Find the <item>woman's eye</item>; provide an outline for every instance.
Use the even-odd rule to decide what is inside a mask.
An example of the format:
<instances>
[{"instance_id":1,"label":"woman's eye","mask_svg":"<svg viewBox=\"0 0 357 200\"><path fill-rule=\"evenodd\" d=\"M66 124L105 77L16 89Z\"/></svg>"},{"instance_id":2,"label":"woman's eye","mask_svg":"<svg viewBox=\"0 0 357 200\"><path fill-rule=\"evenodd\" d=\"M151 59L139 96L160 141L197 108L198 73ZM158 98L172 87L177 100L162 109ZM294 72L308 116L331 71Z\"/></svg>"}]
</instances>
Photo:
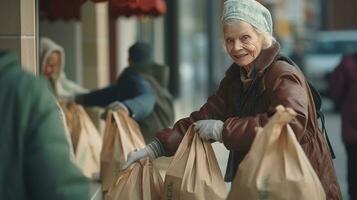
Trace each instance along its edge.
<instances>
[{"instance_id":1,"label":"woman's eye","mask_svg":"<svg viewBox=\"0 0 357 200\"><path fill-rule=\"evenodd\" d=\"M250 37L248 35L244 35L242 38L243 41L245 41L249 39Z\"/></svg>"},{"instance_id":2,"label":"woman's eye","mask_svg":"<svg viewBox=\"0 0 357 200\"><path fill-rule=\"evenodd\" d=\"M226 38L226 43L232 43L233 41L233 39L228 38L227 40Z\"/></svg>"}]
</instances>

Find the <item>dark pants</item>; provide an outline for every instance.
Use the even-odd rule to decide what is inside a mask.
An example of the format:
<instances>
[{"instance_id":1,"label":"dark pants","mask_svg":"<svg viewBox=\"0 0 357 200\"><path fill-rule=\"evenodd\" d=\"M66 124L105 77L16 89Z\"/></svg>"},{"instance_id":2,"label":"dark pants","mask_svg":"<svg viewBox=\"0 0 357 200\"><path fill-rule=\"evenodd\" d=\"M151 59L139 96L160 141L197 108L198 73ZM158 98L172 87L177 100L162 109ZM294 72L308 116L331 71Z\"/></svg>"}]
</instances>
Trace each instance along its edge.
<instances>
[{"instance_id":1,"label":"dark pants","mask_svg":"<svg viewBox=\"0 0 357 200\"><path fill-rule=\"evenodd\" d=\"M348 161L347 162L348 168L347 166L348 171L347 175L348 185L348 189L350 200L357 200L357 144L352 144L354 145L346 145L347 157Z\"/></svg>"}]
</instances>

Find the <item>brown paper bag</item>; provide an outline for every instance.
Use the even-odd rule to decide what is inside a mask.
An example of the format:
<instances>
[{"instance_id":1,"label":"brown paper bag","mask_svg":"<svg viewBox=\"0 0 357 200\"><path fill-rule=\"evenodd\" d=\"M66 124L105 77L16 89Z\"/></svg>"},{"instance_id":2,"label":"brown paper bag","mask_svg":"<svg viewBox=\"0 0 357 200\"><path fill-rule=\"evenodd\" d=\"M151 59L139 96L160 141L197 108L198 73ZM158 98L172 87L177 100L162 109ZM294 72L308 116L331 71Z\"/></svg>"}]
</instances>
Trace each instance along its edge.
<instances>
[{"instance_id":1,"label":"brown paper bag","mask_svg":"<svg viewBox=\"0 0 357 200\"><path fill-rule=\"evenodd\" d=\"M118 112L113 112L109 111L107 117L105 130L103 140L103 147L101 153L101 170L100 175L102 183L102 188L105 193L113 184L116 179L118 178L120 171L122 165L126 162L128 154L132 151L136 149L143 148L145 145L145 143L138 124L123 111L119 110Z\"/></svg>"},{"instance_id":2,"label":"brown paper bag","mask_svg":"<svg viewBox=\"0 0 357 200\"><path fill-rule=\"evenodd\" d=\"M277 112L269 121L265 126L264 129L260 128L257 130L257 134L249 152L241 163L232 184L230 193L227 199L232 200L265 199L284 200L326 200L325 193L317 176L303 150L298 142L292 128L287 124L293 119L296 114L293 110L278 106Z\"/></svg>"},{"instance_id":3,"label":"brown paper bag","mask_svg":"<svg viewBox=\"0 0 357 200\"><path fill-rule=\"evenodd\" d=\"M220 169L210 142L201 139L194 131L193 126L191 126L182 141L168 169L167 170L164 185L164 194L163 199L172 200L217 200L226 199L227 191Z\"/></svg>"},{"instance_id":4,"label":"brown paper bag","mask_svg":"<svg viewBox=\"0 0 357 200\"><path fill-rule=\"evenodd\" d=\"M99 133L89 117L85 111L82 106L78 106L77 110L79 115L81 128L78 141L75 150L75 155L77 164L79 165L83 172L86 176L92 178L94 173L95 174L99 173L100 167L100 154L102 146L102 139L99 134Z\"/></svg>"},{"instance_id":5,"label":"brown paper bag","mask_svg":"<svg viewBox=\"0 0 357 200\"><path fill-rule=\"evenodd\" d=\"M86 177L93 178L93 175L99 173L100 165L100 153L102 145L102 139L99 134L96 128L82 106L73 103L68 105L65 103L61 103L61 106L65 114L67 126L68 126L74 151L76 164L79 166Z\"/></svg>"},{"instance_id":6,"label":"brown paper bag","mask_svg":"<svg viewBox=\"0 0 357 200\"><path fill-rule=\"evenodd\" d=\"M171 162L173 157L168 157L162 156L164 157L160 157L156 159L152 160L153 166L158 170L160 174L162 179L164 180L165 179L165 175L168 168Z\"/></svg>"},{"instance_id":7,"label":"brown paper bag","mask_svg":"<svg viewBox=\"0 0 357 200\"><path fill-rule=\"evenodd\" d=\"M109 190L106 195L106 200L119 200L123 199L130 200L158 200L161 198L163 187L163 182L161 177L158 171L153 167L152 162L148 159L144 159L136 162L134 164L130 165L128 169L122 172L116 182Z\"/></svg>"},{"instance_id":8,"label":"brown paper bag","mask_svg":"<svg viewBox=\"0 0 357 200\"><path fill-rule=\"evenodd\" d=\"M62 110L65 116L65 119L67 127L71 137L71 140L74 151L75 151L78 143L81 130L81 126L79 114L77 111L77 104L73 103L68 104L67 101L63 100L59 102Z\"/></svg>"}]
</instances>

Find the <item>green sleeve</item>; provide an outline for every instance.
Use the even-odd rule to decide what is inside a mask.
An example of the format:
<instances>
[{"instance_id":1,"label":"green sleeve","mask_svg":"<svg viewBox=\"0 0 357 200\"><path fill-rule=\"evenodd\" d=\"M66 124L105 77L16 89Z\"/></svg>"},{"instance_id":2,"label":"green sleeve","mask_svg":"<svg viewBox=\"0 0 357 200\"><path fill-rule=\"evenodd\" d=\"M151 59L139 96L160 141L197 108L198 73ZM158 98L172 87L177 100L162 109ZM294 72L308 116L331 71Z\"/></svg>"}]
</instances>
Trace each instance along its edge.
<instances>
[{"instance_id":1,"label":"green sleeve","mask_svg":"<svg viewBox=\"0 0 357 200\"><path fill-rule=\"evenodd\" d=\"M24 174L27 191L31 197L30 199L49 199L54 200L58 199L63 200L69 199L80 200L89 199L89 183L78 168L70 158L70 151L69 144L65 137L64 127L61 121L59 111L56 105L54 98L47 88L40 82L36 82L32 88L33 88L24 98L29 104L33 104L29 112L31 125L24 141Z\"/></svg>"}]
</instances>

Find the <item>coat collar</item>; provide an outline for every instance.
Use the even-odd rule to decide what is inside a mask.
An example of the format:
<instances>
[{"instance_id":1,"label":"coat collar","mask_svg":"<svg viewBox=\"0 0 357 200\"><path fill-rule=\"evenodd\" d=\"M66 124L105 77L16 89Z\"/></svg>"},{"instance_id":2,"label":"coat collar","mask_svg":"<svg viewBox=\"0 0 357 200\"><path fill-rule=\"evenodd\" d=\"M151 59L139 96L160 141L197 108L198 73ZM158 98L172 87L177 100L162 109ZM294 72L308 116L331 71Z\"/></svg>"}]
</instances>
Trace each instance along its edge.
<instances>
[{"instance_id":1,"label":"coat collar","mask_svg":"<svg viewBox=\"0 0 357 200\"><path fill-rule=\"evenodd\" d=\"M149 62L139 62L130 64L128 67L127 66L123 73L125 72L128 73L134 73L132 72L139 73L146 73L144 72L148 70L156 64L152 61L147 61Z\"/></svg>"},{"instance_id":2,"label":"coat collar","mask_svg":"<svg viewBox=\"0 0 357 200\"><path fill-rule=\"evenodd\" d=\"M262 76L265 70L273 63L280 51L280 44L277 42L273 42L272 46L267 49L262 50L260 54L253 62L256 72L257 70L256 76L258 77ZM226 72L227 77L228 76L235 77L240 77L240 68L237 64L233 63Z\"/></svg>"}]
</instances>

